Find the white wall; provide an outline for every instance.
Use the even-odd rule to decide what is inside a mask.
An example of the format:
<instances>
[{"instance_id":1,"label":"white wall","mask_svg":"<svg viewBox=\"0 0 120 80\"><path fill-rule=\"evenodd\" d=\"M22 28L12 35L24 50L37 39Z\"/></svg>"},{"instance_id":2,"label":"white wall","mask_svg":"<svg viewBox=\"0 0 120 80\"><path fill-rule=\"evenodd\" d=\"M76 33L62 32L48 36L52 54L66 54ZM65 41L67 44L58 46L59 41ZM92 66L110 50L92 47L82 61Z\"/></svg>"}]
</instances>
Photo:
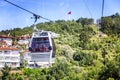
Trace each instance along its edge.
<instances>
[{"instance_id":1,"label":"white wall","mask_svg":"<svg viewBox=\"0 0 120 80\"><path fill-rule=\"evenodd\" d=\"M20 55L19 51L14 51L9 50L5 51L0 51L0 67L4 67L5 63L10 67L20 67Z\"/></svg>"}]
</instances>

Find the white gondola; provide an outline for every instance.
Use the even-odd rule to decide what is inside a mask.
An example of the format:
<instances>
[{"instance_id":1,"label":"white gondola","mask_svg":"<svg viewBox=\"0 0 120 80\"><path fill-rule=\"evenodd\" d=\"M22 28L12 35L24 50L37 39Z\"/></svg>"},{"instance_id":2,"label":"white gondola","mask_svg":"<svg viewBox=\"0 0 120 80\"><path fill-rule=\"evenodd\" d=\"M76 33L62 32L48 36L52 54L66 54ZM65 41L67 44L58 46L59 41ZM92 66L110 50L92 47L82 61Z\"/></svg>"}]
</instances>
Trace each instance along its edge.
<instances>
[{"instance_id":1,"label":"white gondola","mask_svg":"<svg viewBox=\"0 0 120 80\"><path fill-rule=\"evenodd\" d=\"M32 62L36 62L34 63L38 65L36 66L42 67L47 66L51 66L54 62L55 55L56 53L56 49L54 41L53 37L54 39L54 37L53 33L49 31L35 31L32 35L29 46L29 49L31 53L30 52L31 56Z\"/></svg>"}]
</instances>

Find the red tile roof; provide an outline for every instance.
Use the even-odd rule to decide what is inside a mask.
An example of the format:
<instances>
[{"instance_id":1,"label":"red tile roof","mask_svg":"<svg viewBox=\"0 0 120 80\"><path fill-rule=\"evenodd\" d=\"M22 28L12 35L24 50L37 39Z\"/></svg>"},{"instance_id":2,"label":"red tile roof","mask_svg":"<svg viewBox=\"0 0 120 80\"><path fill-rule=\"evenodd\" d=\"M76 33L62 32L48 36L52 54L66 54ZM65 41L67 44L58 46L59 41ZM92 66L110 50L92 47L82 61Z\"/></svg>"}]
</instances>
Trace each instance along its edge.
<instances>
[{"instance_id":1,"label":"red tile roof","mask_svg":"<svg viewBox=\"0 0 120 80\"><path fill-rule=\"evenodd\" d=\"M30 37L30 35L29 34L25 34L27 35L23 35L16 38L20 39L18 40L23 39L24 40L25 39L29 39Z\"/></svg>"},{"instance_id":2,"label":"red tile roof","mask_svg":"<svg viewBox=\"0 0 120 80\"><path fill-rule=\"evenodd\" d=\"M18 48L8 47L0 47L0 51L11 50L20 50Z\"/></svg>"},{"instance_id":3,"label":"red tile roof","mask_svg":"<svg viewBox=\"0 0 120 80\"><path fill-rule=\"evenodd\" d=\"M12 36L0 35L0 38L14 38Z\"/></svg>"}]
</instances>

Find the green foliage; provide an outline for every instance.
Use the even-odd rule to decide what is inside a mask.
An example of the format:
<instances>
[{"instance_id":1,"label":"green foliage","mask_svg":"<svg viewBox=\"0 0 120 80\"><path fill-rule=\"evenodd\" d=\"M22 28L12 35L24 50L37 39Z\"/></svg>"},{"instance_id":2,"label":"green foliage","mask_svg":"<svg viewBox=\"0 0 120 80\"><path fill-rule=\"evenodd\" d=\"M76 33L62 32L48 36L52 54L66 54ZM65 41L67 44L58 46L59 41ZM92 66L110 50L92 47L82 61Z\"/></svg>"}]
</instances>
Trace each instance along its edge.
<instances>
[{"instance_id":1,"label":"green foliage","mask_svg":"<svg viewBox=\"0 0 120 80\"><path fill-rule=\"evenodd\" d=\"M120 37L119 31L120 29L120 21L119 23L120 19L120 15L117 13L115 14L110 16L104 17L102 19L101 27L101 31L103 31L103 32L108 34L109 35L116 35Z\"/></svg>"},{"instance_id":2,"label":"green foliage","mask_svg":"<svg viewBox=\"0 0 120 80\"><path fill-rule=\"evenodd\" d=\"M94 23L94 21L91 17L90 19L86 18L78 18L80 19L76 20L77 23L81 23L83 27L86 25L90 25Z\"/></svg>"},{"instance_id":3,"label":"green foliage","mask_svg":"<svg viewBox=\"0 0 120 80\"><path fill-rule=\"evenodd\" d=\"M21 74L17 73L15 74L10 74L9 79L10 80L24 80L24 76Z\"/></svg>"},{"instance_id":4,"label":"green foliage","mask_svg":"<svg viewBox=\"0 0 120 80\"><path fill-rule=\"evenodd\" d=\"M103 66L102 70L99 75L99 78L97 79L102 80L106 80L112 78L116 79L114 80L119 80L120 78L120 68L115 61L111 61L107 62L108 63L104 66Z\"/></svg>"},{"instance_id":5,"label":"green foliage","mask_svg":"<svg viewBox=\"0 0 120 80\"><path fill-rule=\"evenodd\" d=\"M80 40L79 46L83 48L83 49L87 49L87 43L89 43L90 39L92 36L92 35L94 32L92 28L88 26L85 26L82 30L79 36L79 42Z\"/></svg>"},{"instance_id":6,"label":"green foliage","mask_svg":"<svg viewBox=\"0 0 120 80\"><path fill-rule=\"evenodd\" d=\"M54 64L53 67L51 67L49 71L50 75L54 77L56 79L54 80L59 80L64 78L65 77L69 75L67 74L71 71L67 62L66 64L66 61L59 61L58 59L59 64L58 62L55 66Z\"/></svg>"},{"instance_id":7,"label":"green foliage","mask_svg":"<svg viewBox=\"0 0 120 80\"><path fill-rule=\"evenodd\" d=\"M79 62L79 65L84 66L84 65L91 66L89 65L94 65L94 60L96 60L98 56L94 53L89 52L91 53L89 53L80 51L77 51L75 54L74 52L73 59Z\"/></svg>"},{"instance_id":8,"label":"green foliage","mask_svg":"<svg viewBox=\"0 0 120 80\"><path fill-rule=\"evenodd\" d=\"M2 80L8 80L6 79L10 76L9 75L11 68L7 66L7 64L5 64L5 65L2 69L1 72L2 70L2 78L1 76Z\"/></svg>"}]
</instances>

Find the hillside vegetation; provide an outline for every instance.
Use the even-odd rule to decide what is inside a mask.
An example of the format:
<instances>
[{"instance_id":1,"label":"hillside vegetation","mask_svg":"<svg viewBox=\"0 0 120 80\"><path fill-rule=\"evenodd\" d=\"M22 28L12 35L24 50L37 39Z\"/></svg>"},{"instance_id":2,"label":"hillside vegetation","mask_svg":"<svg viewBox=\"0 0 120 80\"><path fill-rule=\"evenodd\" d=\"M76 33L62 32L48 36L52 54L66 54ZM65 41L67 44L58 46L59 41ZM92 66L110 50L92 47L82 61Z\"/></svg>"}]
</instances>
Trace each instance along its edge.
<instances>
[{"instance_id":1,"label":"hillside vegetation","mask_svg":"<svg viewBox=\"0 0 120 80\"><path fill-rule=\"evenodd\" d=\"M56 33L60 34L60 37L56 39L55 40L57 50L55 63L52 67L48 68L40 69L30 69L22 68L23 74L18 73L16 74L9 74L5 76L6 80L120 80L120 38L119 40L120 35L119 30L120 32L120 16L117 12L117 14L111 16L107 16L102 18L102 22L99 24L102 24L101 29L101 35L102 36L98 37L97 25L93 24L93 19L81 18L75 21L75 20L70 21L58 20L54 22L50 22L40 23L36 25L39 30L43 30L52 31ZM25 34L30 34L33 32L32 28L34 27L30 26L32 27L26 27L22 29L20 28L16 28L12 30L1 31L1 34L7 34L10 32L12 36L16 37Z\"/></svg>"}]
</instances>

